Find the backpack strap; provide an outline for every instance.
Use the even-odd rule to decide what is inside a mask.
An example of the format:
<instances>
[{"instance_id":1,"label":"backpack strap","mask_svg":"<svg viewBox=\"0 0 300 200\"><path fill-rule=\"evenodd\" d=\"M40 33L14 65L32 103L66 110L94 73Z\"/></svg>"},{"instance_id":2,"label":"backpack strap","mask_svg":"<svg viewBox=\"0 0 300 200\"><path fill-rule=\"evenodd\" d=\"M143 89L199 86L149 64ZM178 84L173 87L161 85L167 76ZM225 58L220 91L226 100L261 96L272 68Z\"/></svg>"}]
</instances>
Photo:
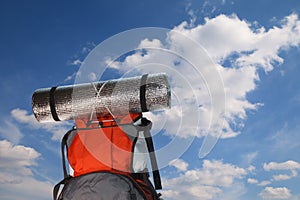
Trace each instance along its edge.
<instances>
[{"instance_id":1,"label":"backpack strap","mask_svg":"<svg viewBox=\"0 0 300 200\"><path fill-rule=\"evenodd\" d=\"M152 127L152 122L146 118L143 117L141 120L142 123L140 127L144 132L145 139L147 146L150 158L153 175L154 184L156 190L162 189L160 173L159 172L155 153L154 148L153 141L151 135L150 130ZM146 112L149 111L147 107L146 100L146 90L148 74L143 74L140 83L140 100L141 108L142 112Z\"/></svg>"},{"instance_id":2,"label":"backpack strap","mask_svg":"<svg viewBox=\"0 0 300 200\"><path fill-rule=\"evenodd\" d=\"M62 162L63 171L64 179L57 184L55 186L53 189L53 200L57 200L57 196L61 185L64 184L65 184L73 177L69 175L68 174L66 165L65 154L65 147L67 147L67 141L68 137L73 130L75 130L75 129L74 125L63 137L61 142L61 146Z\"/></svg>"},{"instance_id":3,"label":"backpack strap","mask_svg":"<svg viewBox=\"0 0 300 200\"><path fill-rule=\"evenodd\" d=\"M147 107L146 98L146 86L147 82L148 74L143 74L140 81L140 103L142 112L145 112L149 111Z\"/></svg>"},{"instance_id":4,"label":"backpack strap","mask_svg":"<svg viewBox=\"0 0 300 200\"><path fill-rule=\"evenodd\" d=\"M72 129L69 130L63 137L61 143L61 147L62 161L63 171L64 179L68 178L69 176L68 172L67 171L66 163L65 154L65 147L67 147L67 141L69 136L71 132L75 130L75 126L73 126Z\"/></svg>"},{"instance_id":5,"label":"backpack strap","mask_svg":"<svg viewBox=\"0 0 300 200\"><path fill-rule=\"evenodd\" d=\"M146 142L149 155L150 159L153 176L154 184L156 190L158 190L162 189L160 173L159 173L157 161L155 153L154 148L152 137L150 131L150 130L152 127L152 122L146 118L144 116L141 120L141 125L138 126L138 130L143 131L144 131L145 140Z\"/></svg>"},{"instance_id":6,"label":"backpack strap","mask_svg":"<svg viewBox=\"0 0 300 200\"><path fill-rule=\"evenodd\" d=\"M55 105L55 96L54 94L57 87L52 87L50 90L49 95L49 99L50 109L52 116L55 121L60 121L59 117L58 117Z\"/></svg>"},{"instance_id":7,"label":"backpack strap","mask_svg":"<svg viewBox=\"0 0 300 200\"><path fill-rule=\"evenodd\" d=\"M53 189L53 200L59 200L61 199L57 199L58 193L61 185L65 185L70 181L72 177L71 176L67 176L69 177L65 178L55 185Z\"/></svg>"}]
</instances>

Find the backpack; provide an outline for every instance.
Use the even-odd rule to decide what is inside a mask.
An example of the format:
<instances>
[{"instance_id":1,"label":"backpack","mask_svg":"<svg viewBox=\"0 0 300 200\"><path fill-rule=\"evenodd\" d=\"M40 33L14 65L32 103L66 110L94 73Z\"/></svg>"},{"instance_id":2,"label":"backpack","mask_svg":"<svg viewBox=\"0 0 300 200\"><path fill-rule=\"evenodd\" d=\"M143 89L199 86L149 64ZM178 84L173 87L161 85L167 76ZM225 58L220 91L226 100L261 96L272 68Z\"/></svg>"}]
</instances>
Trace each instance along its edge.
<instances>
[{"instance_id":1,"label":"backpack","mask_svg":"<svg viewBox=\"0 0 300 200\"><path fill-rule=\"evenodd\" d=\"M115 116L109 115L98 117L83 117L75 119L75 126L65 134L61 142L62 160L64 179L57 184L53 190L53 200L82 200L86 199L91 200L159 200L161 195L156 190L162 189L161 182L152 139L150 132L153 123L141 115L142 113L135 114L131 113L124 116ZM147 157L145 153L149 154L153 175L154 187L149 179L149 173L147 167ZM65 155L65 148L70 167L74 171L72 177L67 171ZM60 185L64 186L60 191Z\"/></svg>"}]
</instances>

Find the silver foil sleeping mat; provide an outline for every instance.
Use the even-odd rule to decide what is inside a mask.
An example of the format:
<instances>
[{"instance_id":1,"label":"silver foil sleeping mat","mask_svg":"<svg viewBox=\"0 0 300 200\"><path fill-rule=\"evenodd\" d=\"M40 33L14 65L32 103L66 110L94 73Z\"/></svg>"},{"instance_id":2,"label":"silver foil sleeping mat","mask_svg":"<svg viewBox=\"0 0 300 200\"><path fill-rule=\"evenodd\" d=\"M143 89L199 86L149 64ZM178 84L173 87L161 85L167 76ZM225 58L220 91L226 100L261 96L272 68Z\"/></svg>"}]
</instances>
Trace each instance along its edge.
<instances>
[{"instance_id":1,"label":"silver foil sleeping mat","mask_svg":"<svg viewBox=\"0 0 300 200\"><path fill-rule=\"evenodd\" d=\"M32 108L34 115L39 122L50 122L64 120L70 120L88 114L97 114L98 116L110 114L115 115L130 113L135 113L159 110L170 107L170 102L171 96L170 87L167 76L164 74L151 74L135 77L111 80L102 82L96 82L72 85L38 89L34 93L32 97Z\"/></svg>"}]
</instances>

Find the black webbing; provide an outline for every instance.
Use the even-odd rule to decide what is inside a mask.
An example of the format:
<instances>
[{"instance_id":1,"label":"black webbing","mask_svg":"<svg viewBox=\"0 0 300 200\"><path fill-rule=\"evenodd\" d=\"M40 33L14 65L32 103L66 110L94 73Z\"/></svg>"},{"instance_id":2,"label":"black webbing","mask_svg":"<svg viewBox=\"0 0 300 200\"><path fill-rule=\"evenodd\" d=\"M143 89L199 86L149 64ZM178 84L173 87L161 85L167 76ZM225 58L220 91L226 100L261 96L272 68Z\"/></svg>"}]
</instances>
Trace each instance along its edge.
<instances>
[{"instance_id":1,"label":"black webbing","mask_svg":"<svg viewBox=\"0 0 300 200\"><path fill-rule=\"evenodd\" d=\"M144 128L144 133L145 139L147 146L150 158L151 165L152 169L154 184L156 190L158 190L162 189L160 173L159 173L157 161L155 153L154 148L152 137L150 131L150 130L152 126L152 122L149 120L145 118L142 118L142 125Z\"/></svg>"},{"instance_id":2,"label":"black webbing","mask_svg":"<svg viewBox=\"0 0 300 200\"><path fill-rule=\"evenodd\" d=\"M57 198L59 190L61 185L65 185L69 183L68 182L71 180L72 176L67 176L69 177L65 178L55 185L53 189L53 200L58 200ZM58 199L61 200L61 198Z\"/></svg>"},{"instance_id":3,"label":"black webbing","mask_svg":"<svg viewBox=\"0 0 300 200\"><path fill-rule=\"evenodd\" d=\"M50 108L52 116L55 121L60 121L60 120L57 114L55 106L55 102L54 93L57 87L52 87L50 90L49 95L50 95L49 99L50 103L49 101L50 105Z\"/></svg>"},{"instance_id":4,"label":"black webbing","mask_svg":"<svg viewBox=\"0 0 300 200\"><path fill-rule=\"evenodd\" d=\"M64 178L67 178L69 176L67 170L66 166L65 153L65 148L67 144L67 141L69 134L75 129L73 128L67 132L62 139L61 146L62 162L63 170Z\"/></svg>"},{"instance_id":5,"label":"black webbing","mask_svg":"<svg viewBox=\"0 0 300 200\"><path fill-rule=\"evenodd\" d=\"M53 189L53 200L57 200L57 196L59 191L60 185L64 184L64 180L66 179L63 179L63 180L56 184Z\"/></svg>"},{"instance_id":6,"label":"black webbing","mask_svg":"<svg viewBox=\"0 0 300 200\"><path fill-rule=\"evenodd\" d=\"M67 141L68 137L73 130L75 130L74 127L66 133L62 139L61 144L62 163L63 169L64 179L57 184L55 186L53 190L53 200L57 200L58 193L61 185L64 184L66 184L71 178L70 174L69 176L68 174L66 165L65 154L64 150L67 145Z\"/></svg>"},{"instance_id":7,"label":"black webbing","mask_svg":"<svg viewBox=\"0 0 300 200\"><path fill-rule=\"evenodd\" d=\"M148 75L149 74L146 74L142 75L142 77L140 83L140 100L141 108L142 112L146 112L149 111L147 107L146 100L146 83Z\"/></svg>"}]
</instances>

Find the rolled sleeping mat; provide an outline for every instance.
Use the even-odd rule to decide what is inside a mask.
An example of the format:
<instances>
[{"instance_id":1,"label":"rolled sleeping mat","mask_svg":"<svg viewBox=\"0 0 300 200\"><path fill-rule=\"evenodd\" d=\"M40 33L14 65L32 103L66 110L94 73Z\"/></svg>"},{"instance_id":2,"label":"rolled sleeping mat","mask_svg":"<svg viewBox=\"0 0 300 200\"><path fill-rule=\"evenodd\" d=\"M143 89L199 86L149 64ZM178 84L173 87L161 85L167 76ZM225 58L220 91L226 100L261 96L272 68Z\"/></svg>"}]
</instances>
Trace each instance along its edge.
<instances>
[{"instance_id":1,"label":"rolled sleeping mat","mask_svg":"<svg viewBox=\"0 0 300 200\"><path fill-rule=\"evenodd\" d=\"M95 82L80 84L39 89L35 91L32 97L32 108L35 118L40 122L49 122L71 120L89 114L95 114L98 116L103 116L108 114L119 115L130 113L136 113L160 110L170 107L171 95L167 74L160 73L160 74L148 74L140 76L128 78L117 79L99 82Z\"/></svg>"}]
</instances>

